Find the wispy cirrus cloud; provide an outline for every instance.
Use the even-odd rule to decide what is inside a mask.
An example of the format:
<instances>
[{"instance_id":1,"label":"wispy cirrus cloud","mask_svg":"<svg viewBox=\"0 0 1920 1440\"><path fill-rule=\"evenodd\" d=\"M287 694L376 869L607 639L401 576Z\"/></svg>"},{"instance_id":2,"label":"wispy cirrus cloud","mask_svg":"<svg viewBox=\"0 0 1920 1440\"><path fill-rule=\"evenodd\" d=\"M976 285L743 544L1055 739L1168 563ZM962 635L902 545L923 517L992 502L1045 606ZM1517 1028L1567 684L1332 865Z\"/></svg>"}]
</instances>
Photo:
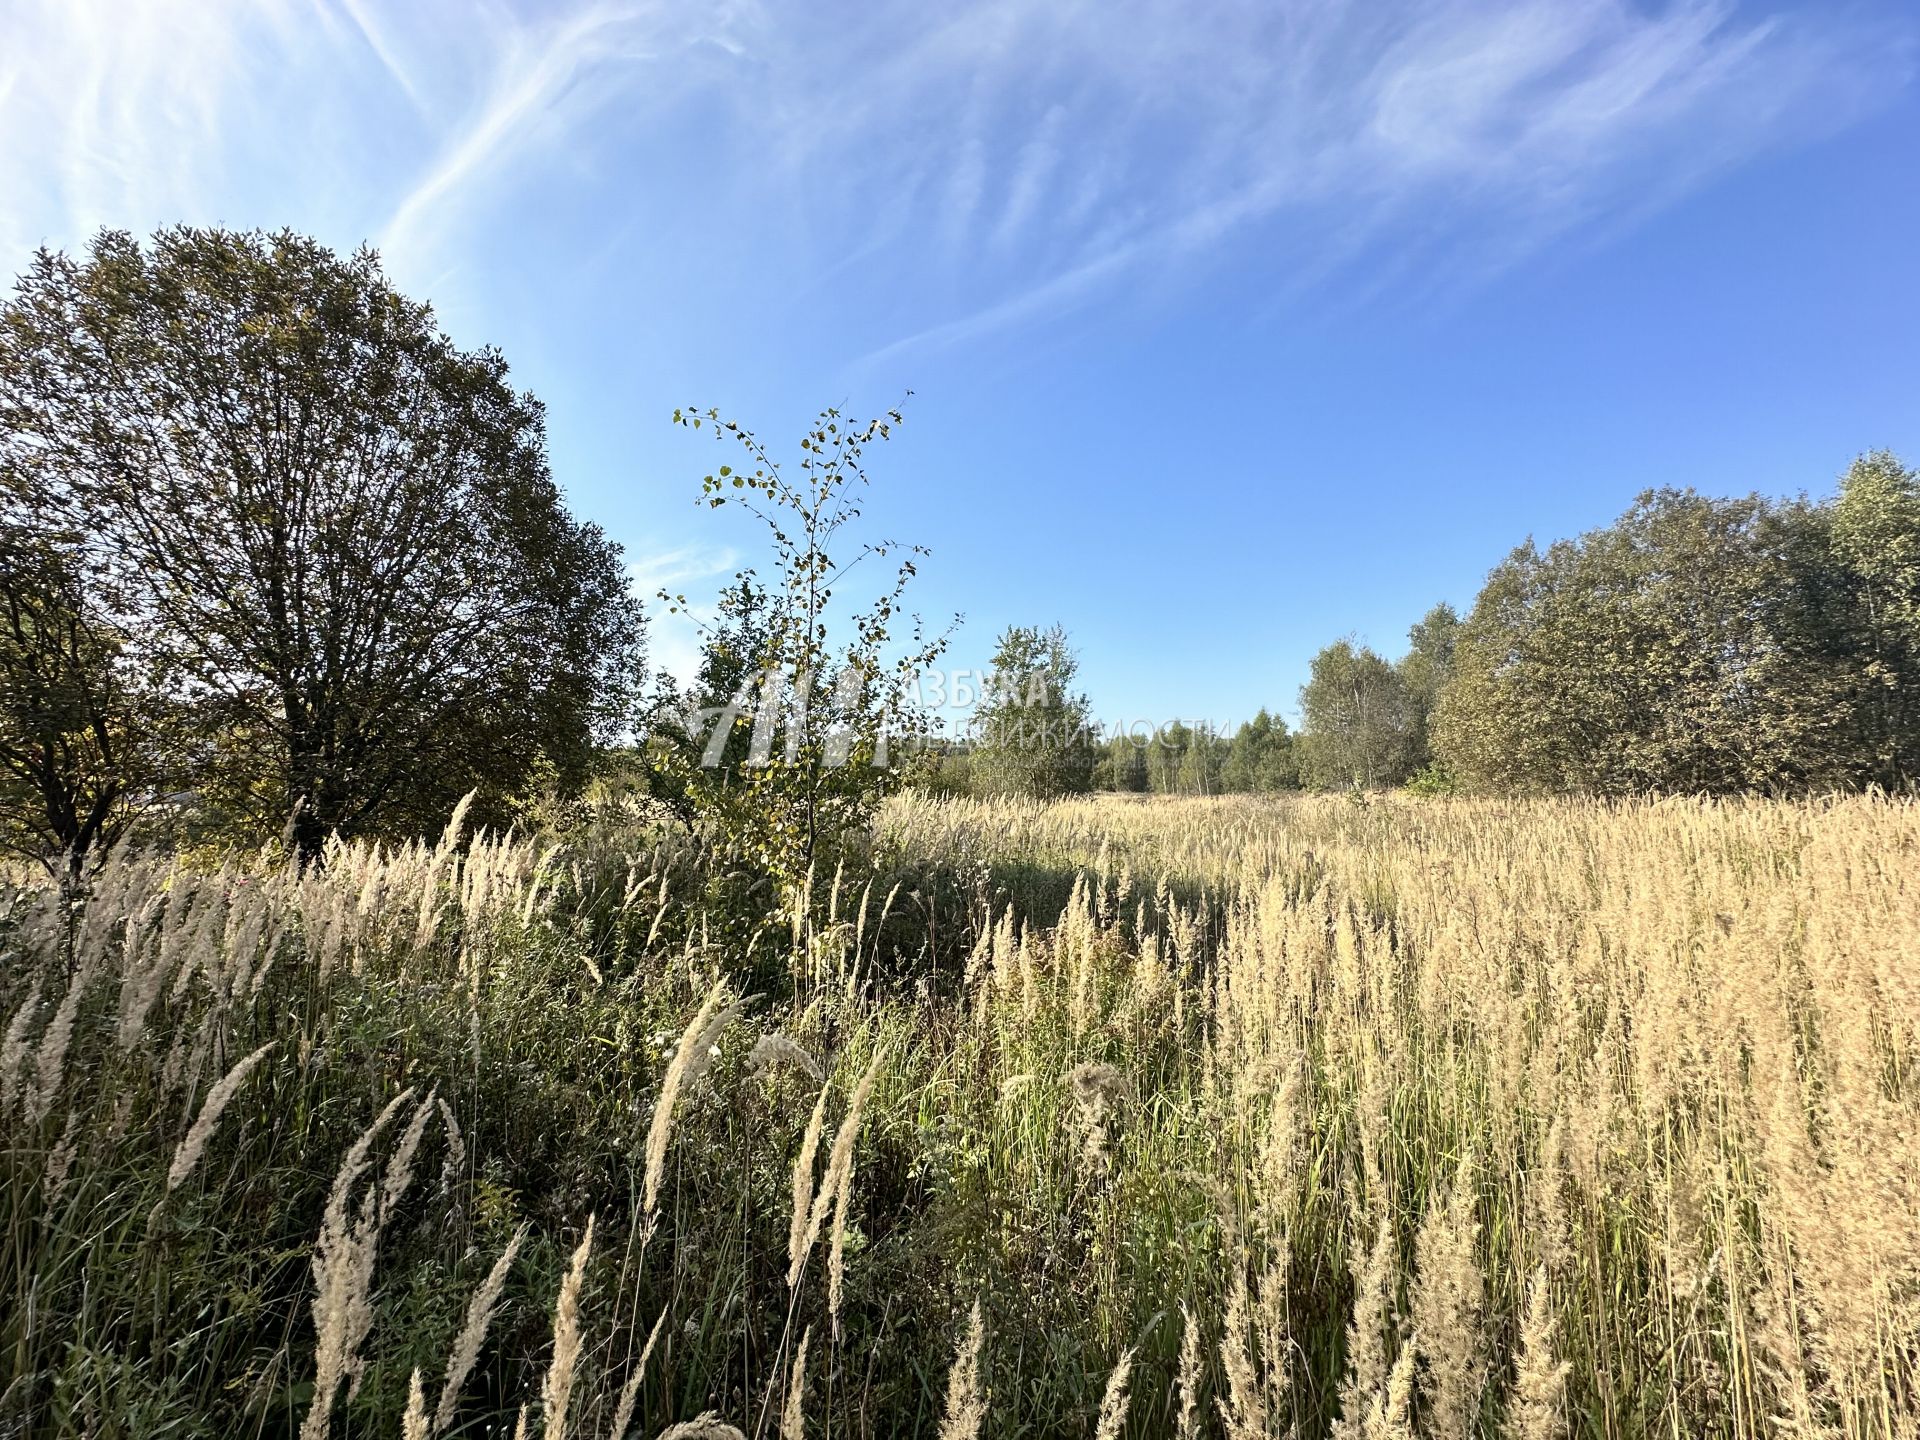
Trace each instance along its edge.
<instances>
[{"instance_id":1,"label":"wispy cirrus cloud","mask_svg":"<svg viewBox=\"0 0 1920 1440\"><path fill-rule=\"evenodd\" d=\"M158 0L132 7L115 0L15 0L0 70L0 181L16 200L0 223L0 256L16 266L37 243L72 247L101 225L145 230L177 221L269 226L285 223L375 242L406 259L422 259L474 205L509 203L519 165L581 150L581 130L636 92L673 94L671 84L637 85L648 65L716 33L724 19L696 7L616 0L556 9L428 0L403 6L371 0Z\"/></svg>"},{"instance_id":2,"label":"wispy cirrus cloud","mask_svg":"<svg viewBox=\"0 0 1920 1440\"><path fill-rule=\"evenodd\" d=\"M887 0L825 9L667 0L584 0L572 5L381 4L376 0L19 0L0 69L0 180L13 200L0 224L0 254L16 265L41 239L71 245L100 223L145 228L174 219L302 225L341 240L373 236L412 278L454 269L535 194L564 199L584 252L630 233L639 264L711 255L707 235L741 236L725 260L763 288L740 304L828 285L887 298L848 342L876 358L959 344L1230 262L1255 294L1301 282L1377 284L1381 275L1484 277L1551 246L1619 227L1760 153L1842 128L1910 79L1916 23L1891 0L1791 9L1721 0L1267 0L1215 5L1143 0L1121 12L1086 0L994 0L958 9Z\"/></svg>"},{"instance_id":3,"label":"wispy cirrus cloud","mask_svg":"<svg viewBox=\"0 0 1920 1440\"><path fill-rule=\"evenodd\" d=\"M378 236L382 251L409 260L463 214L463 202L502 183L517 163L576 144L574 127L591 122L596 110L612 102L634 75L672 44L672 26L655 23L656 8L623 4L594 4L538 22L499 24L490 39L482 72L471 85L472 100L443 132L428 167L411 182Z\"/></svg>"},{"instance_id":4,"label":"wispy cirrus cloud","mask_svg":"<svg viewBox=\"0 0 1920 1440\"><path fill-rule=\"evenodd\" d=\"M739 553L729 546L688 545L632 557L628 566L630 582L635 589L649 597L662 589L673 593L682 585L730 574L741 564Z\"/></svg>"},{"instance_id":5,"label":"wispy cirrus cloud","mask_svg":"<svg viewBox=\"0 0 1920 1440\"><path fill-rule=\"evenodd\" d=\"M1306 1L1265 7L1147 6L1110 25L1084 7L1003 4L904 50L876 102L921 109L929 123L889 127L915 143L869 161L869 170L910 186L919 168L978 167L976 133L942 144L938 115L964 92L971 112L998 112L1000 148L986 168L999 179L973 205L985 231L964 284L974 302L888 343L871 358L957 343L1073 308L1133 277L1203 267L1221 245L1245 238L1273 258L1269 283L1387 263L1429 280L1485 277L1544 248L1637 218L1767 149L1817 138L1847 125L1910 79L1914 28L1894 15L1833 10L1772 14L1711 0L1652 7L1621 0L1474 0L1356 6ZM1054 176L1038 205L1034 175L1044 167Z\"/></svg>"},{"instance_id":6,"label":"wispy cirrus cloud","mask_svg":"<svg viewBox=\"0 0 1920 1440\"><path fill-rule=\"evenodd\" d=\"M629 557L628 565L629 587L648 607L651 618L649 645L651 663L686 684L697 676L703 649L702 628L718 619L718 609L708 599L721 577L732 575L742 560L733 548L695 544ZM676 595L692 590L689 603L670 611L653 603L660 592Z\"/></svg>"},{"instance_id":7,"label":"wispy cirrus cloud","mask_svg":"<svg viewBox=\"0 0 1920 1440\"><path fill-rule=\"evenodd\" d=\"M16 272L39 244L72 250L103 226L148 231L173 222L300 227L349 243L366 236L386 185L418 142L422 121L390 52L385 67L372 47L385 34L372 19L357 27L348 11L291 0L158 0L134 6L108 0L11 0L0 58L0 185L10 200L0 211L0 269Z\"/></svg>"}]
</instances>

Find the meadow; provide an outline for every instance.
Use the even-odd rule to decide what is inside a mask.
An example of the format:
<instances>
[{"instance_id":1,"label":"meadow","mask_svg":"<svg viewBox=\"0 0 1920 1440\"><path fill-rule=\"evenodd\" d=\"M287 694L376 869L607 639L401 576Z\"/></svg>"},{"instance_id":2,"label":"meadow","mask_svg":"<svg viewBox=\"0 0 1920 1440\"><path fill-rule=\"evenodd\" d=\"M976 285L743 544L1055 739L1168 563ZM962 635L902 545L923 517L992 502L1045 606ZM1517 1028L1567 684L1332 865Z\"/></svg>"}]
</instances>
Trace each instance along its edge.
<instances>
[{"instance_id":1,"label":"meadow","mask_svg":"<svg viewBox=\"0 0 1920 1440\"><path fill-rule=\"evenodd\" d=\"M320 864L293 865L280 847L232 854L114 852L79 893L17 871L0 895L0 1434L167 1436L1177 1437L1913 1436L1920 1421L1920 1157L1914 1047L1920 1032L1920 807L1891 798L1618 802L1333 797L968 801L903 795L885 805L868 840L786 907L728 853L605 804L550 835L478 834L456 815L439 844L330 843Z\"/></svg>"}]
</instances>

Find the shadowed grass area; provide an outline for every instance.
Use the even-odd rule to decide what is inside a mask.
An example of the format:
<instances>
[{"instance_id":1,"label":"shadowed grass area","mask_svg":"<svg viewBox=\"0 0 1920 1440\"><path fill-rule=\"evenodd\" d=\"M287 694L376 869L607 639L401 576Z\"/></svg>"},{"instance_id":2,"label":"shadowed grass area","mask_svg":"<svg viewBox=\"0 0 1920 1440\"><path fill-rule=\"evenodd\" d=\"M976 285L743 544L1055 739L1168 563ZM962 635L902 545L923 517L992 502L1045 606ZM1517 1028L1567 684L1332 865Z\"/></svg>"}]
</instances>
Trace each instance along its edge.
<instances>
[{"instance_id":1,"label":"shadowed grass area","mask_svg":"<svg viewBox=\"0 0 1920 1440\"><path fill-rule=\"evenodd\" d=\"M1913 1423L1920 1294L1912 1061L1920 1004L1906 956L1920 925L1920 815L1906 802L1651 804L1087 800L1043 806L901 799L883 811L868 859L816 881L797 919L734 856L602 825L591 840L537 842L450 833L437 847L338 846L304 874L265 854L208 865L121 853L76 898L20 877L1 902L0 1271L0 1428L89 1435L502 1434L564 1418L569 1435L648 1434L714 1412L707 1434L910 1435L1007 1435L1652 1435L1897 1434ZM957 1359L980 1305L976 1389ZM491 1306L474 1298L515 1245Z\"/></svg>"}]
</instances>

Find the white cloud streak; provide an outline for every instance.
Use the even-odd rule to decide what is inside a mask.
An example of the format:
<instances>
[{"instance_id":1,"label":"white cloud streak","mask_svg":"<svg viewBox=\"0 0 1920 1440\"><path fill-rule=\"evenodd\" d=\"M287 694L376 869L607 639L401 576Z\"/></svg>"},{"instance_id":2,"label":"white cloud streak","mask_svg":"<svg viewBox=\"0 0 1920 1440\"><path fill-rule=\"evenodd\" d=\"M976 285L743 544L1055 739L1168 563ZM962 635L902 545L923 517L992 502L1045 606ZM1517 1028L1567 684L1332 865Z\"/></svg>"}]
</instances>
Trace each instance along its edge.
<instances>
[{"instance_id":1,"label":"white cloud streak","mask_svg":"<svg viewBox=\"0 0 1920 1440\"><path fill-rule=\"evenodd\" d=\"M706 598L716 588L712 582L735 571L741 563L738 553L731 548L691 545L631 558L628 567L630 588L649 609L649 662L687 686L697 677L704 649L703 627L712 626L719 618L718 607ZM661 591L678 596L685 588L696 592L686 605L670 611L655 599Z\"/></svg>"},{"instance_id":2,"label":"white cloud streak","mask_svg":"<svg viewBox=\"0 0 1920 1440\"><path fill-rule=\"evenodd\" d=\"M1063 183L1032 224L1024 271L1004 274L990 246L974 272L979 303L884 346L870 360L967 341L1071 308L1128 276L1194 269L1227 240L1251 234L1284 270L1328 276L1393 265L1427 283L1490 275L1534 253L1670 202L1763 150L1827 135L1907 83L1912 67L1912 26L1826 14L1750 19L1730 4L1687 0L1655 10L1626 0L1449 0L1357 6L1298 0L1270 7L1148 6L1111 25L1076 7L1000 5L975 24L958 23L903 61L889 82L930 117L928 126L894 125L934 166L948 162L938 143L942 87L966 88L975 105L987 73L1010 116L1051 97L1046 122L1024 130L1010 118L996 174L1006 178L1006 212L1027 229L1036 156L1060 153Z\"/></svg>"},{"instance_id":3,"label":"white cloud streak","mask_svg":"<svg viewBox=\"0 0 1920 1440\"><path fill-rule=\"evenodd\" d=\"M635 557L629 561L630 584L649 600L660 590L675 592L680 586L729 574L738 568L741 558L732 547L713 547L702 545L690 545Z\"/></svg>"},{"instance_id":4,"label":"white cloud streak","mask_svg":"<svg viewBox=\"0 0 1920 1440\"><path fill-rule=\"evenodd\" d=\"M1767 150L1832 132L1909 82L1915 25L1891 0L1777 15L1719 0L1254 0L1213 5L1144 0L1121 13L1088 0L991 0L960 10L887 0L828 10L671 0L589 0L569 6L386 4L366 0L17 0L0 68L0 260L17 269L34 243L76 244L102 223L143 229L172 220L301 225L341 244L376 236L406 278L460 266L485 218L508 216L525 188L571 168L585 214L603 185L601 229L672 238L695 255L703 228L752 230L755 264L796 293L827 284L887 296L892 333L869 359L970 342L1233 259L1259 295L1306 273L1353 291L1387 273L1421 284L1464 269L1476 282L1547 248L1611 230ZM690 144L711 183L690 199L666 178Z\"/></svg>"},{"instance_id":5,"label":"white cloud streak","mask_svg":"<svg viewBox=\"0 0 1920 1440\"><path fill-rule=\"evenodd\" d=\"M600 67L654 59L636 9L624 6L594 5L530 32L516 28L494 40L496 59L479 105L454 128L431 167L406 193L380 235L380 249L405 261L459 210L461 199L481 188L529 149L567 144L569 123L579 124L592 105L581 105L583 80ZM578 114L566 115L570 100Z\"/></svg>"}]
</instances>

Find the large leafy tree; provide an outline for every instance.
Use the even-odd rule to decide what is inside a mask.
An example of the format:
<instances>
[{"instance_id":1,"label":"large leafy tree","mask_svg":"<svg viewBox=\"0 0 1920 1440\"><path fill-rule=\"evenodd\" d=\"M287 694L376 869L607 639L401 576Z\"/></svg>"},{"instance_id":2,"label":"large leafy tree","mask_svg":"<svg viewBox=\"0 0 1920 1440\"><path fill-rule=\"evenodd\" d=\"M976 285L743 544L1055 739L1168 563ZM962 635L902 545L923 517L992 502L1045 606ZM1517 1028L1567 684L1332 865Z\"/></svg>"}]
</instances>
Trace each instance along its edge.
<instances>
[{"instance_id":1,"label":"large leafy tree","mask_svg":"<svg viewBox=\"0 0 1920 1440\"><path fill-rule=\"evenodd\" d=\"M1417 770L1431 762L1430 728L1433 713L1451 670L1460 621L1452 606L1443 602L1434 606L1409 631L1409 649L1397 664L1407 698L1409 737L1409 765Z\"/></svg>"},{"instance_id":2,"label":"large leafy tree","mask_svg":"<svg viewBox=\"0 0 1920 1440\"><path fill-rule=\"evenodd\" d=\"M1300 702L1304 726L1300 744L1302 779L1319 788L1373 788L1394 784L1405 778L1411 761L1411 718L1405 682L1395 667L1369 648L1343 640L1326 647L1313 657L1308 683L1301 689Z\"/></svg>"},{"instance_id":3,"label":"large leafy tree","mask_svg":"<svg viewBox=\"0 0 1920 1440\"><path fill-rule=\"evenodd\" d=\"M1141 753L1145 784L1138 787L1160 794L1209 795L1220 793L1225 786L1224 772L1231 745L1204 720L1191 725L1175 719L1155 728Z\"/></svg>"},{"instance_id":4,"label":"large leafy tree","mask_svg":"<svg viewBox=\"0 0 1920 1440\"><path fill-rule=\"evenodd\" d=\"M1757 497L1715 501L1687 490L1645 493L1619 523L1542 551L1524 544L1491 574L1458 638L1450 677L1435 717L1435 749L1456 774L1477 787L1627 793L1655 790L1695 792L1843 783L1854 774L1848 664L1834 646L1812 585L1845 581L1830 573L1824 511L1804 504L1772 506Z\"/></svg>"},{"instance_id":5,"label":"large leafy tree","mask_svg":"<svg viewBox=\"0 0 1920 1440\"><path fill-rule=\"evenodd\" d=\"M674 677L663 672L645 715L646 743L642 755L643 782L650 797L689 829L697 826L701 819L742 805L755 780L748 769L772 761L771 738L763 737L762 754L756 759L753 740L754 707L764 688L766 657L772 646L770 596L750 572L741 571L718 598L713 619L705 623L698 670L684 690ZM679 609L680 601L667 596L668 603Z\"/></svg>"},{"instance_id":6,"label":"large leafy tree","mask_svg":"<svg viewBox=\"0 0 1920 1440\"><path fill-rule=\"evenodd\" d=\"M1832 555L1845 576L1835 640L1852 654L1857 681L1856 725L1868 778L1887 786L1911 784L1920 774L1920 474L1884 450L1861 456L1844 476L1830 516Z\"/></svg>"},{"instance_id":7,"label":"large leafy tree","mask_svg":"<svg viewBox=\"0 0 1920 1440\"><path fill-rule=\"evenodd\" d=\"M584 779L598 743L620 732L639 667L642 622L612 543L568 516L548 469L541 405L513 388L497 351L457 349L426 307L396 292L370 250L343 257L301 236L177 228L159 233L145 249L126 233L103 232L83 259L41 251L0 315L0 470L91 538L126 653L191 705L212 750L198 785L224 811L259 824L299 811L295 834L308 853L330 832L413 831L433 825L465 790L479 788L482 815L535 783L567 789Z\"/></svg>"},{"instance_id":8,"label":"large leafy tree","mask_svg":"<svg viewBox=\"0 0 1920 1440\"><path fill-rule=\"evenodd\" d=\"M1106 737L1096 762L1093 780L1094 788L1129 793L1143 793L1150 789L1149 736L1123 731Z\"/></svg>"},{"instance_id":9,"label":"large leafy tree","mask_svg":"<svg viewBox=\"0 0 1920 1440\"><path fill-rule=\"evenodd\" d=\"M1262 708L1256 715L1237 730L1230 743L1220 777L1221 788L1228 791L1264 793L1296 788L1299 782L1298 759L1294 752L1294 739L1283 719Z\"/></svg>"},{"instance_id":10,"label":"large leafy tree","mask_svg":"<svg viewBox=\"0 0 1920 1440\"><path fill-rule=\"evenodd\" d=\"M972 772L975 784L984 790L1049 799L1091 790L1098 748L1087 697L1074 689L1079 663L1063 627L1010 627L1000 636L985 691L975 711Z\"/></svg>"},{"instance_id":11,"label":"large leafy tree","mask_svg":"<svg viewBox=\"0 0 1920 1440\"><path fill-rule=\"evenodd\" d=\"M162 705L125 660L121 638L102 611L80 539L35 516L17 489L0 489L0 847L52 864L62 858L77 875L91 851L113 844L156 793L161 776Z\"/></svg>"}]
</instances>

